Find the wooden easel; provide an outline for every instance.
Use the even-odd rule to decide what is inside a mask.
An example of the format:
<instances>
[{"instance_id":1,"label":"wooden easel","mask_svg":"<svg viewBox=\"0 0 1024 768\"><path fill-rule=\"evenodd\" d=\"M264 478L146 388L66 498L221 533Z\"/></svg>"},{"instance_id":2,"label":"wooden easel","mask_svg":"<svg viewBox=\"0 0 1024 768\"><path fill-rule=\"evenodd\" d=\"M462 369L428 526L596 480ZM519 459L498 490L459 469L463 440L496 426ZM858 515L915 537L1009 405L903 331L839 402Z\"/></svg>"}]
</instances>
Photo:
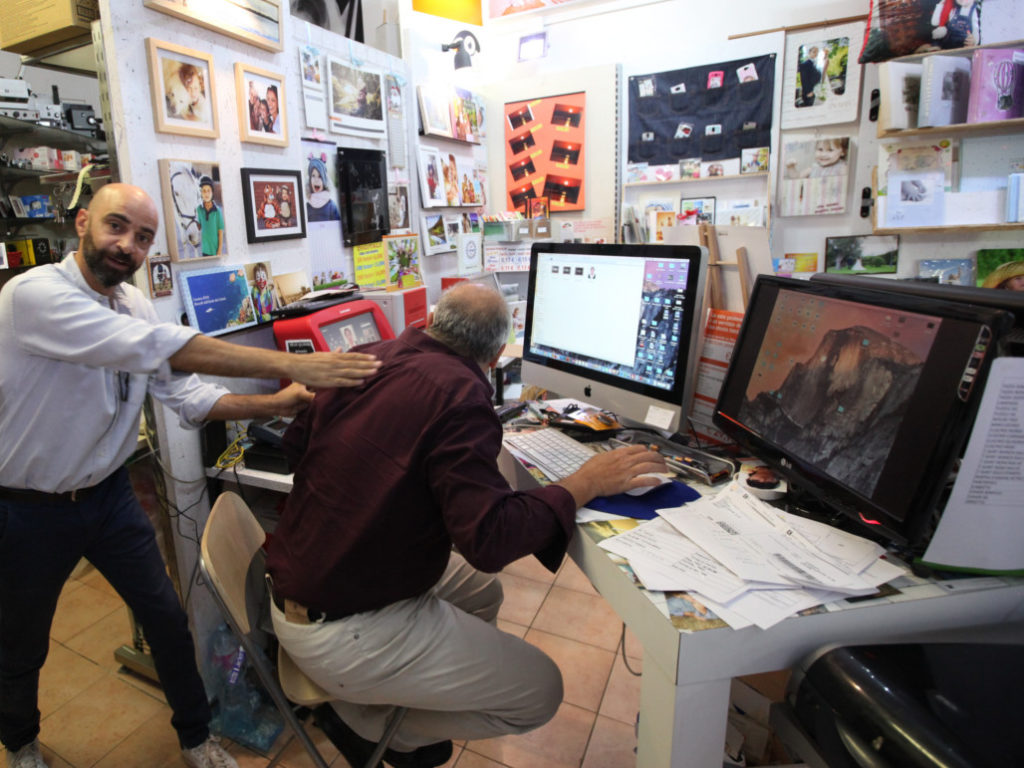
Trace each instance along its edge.
<instances>
[{"instance_id":1,"label":"wooden easel","mask_svg":"<svg viewBox=\"0 0 1024 768\"><path fill-rule=\"evenodd\" d=\"M737 267L740 282L743 307L745 312L749 298L749 268L746 247L741 247L736 250L736 261L726 262L721 261L716 231L713 225L706 223L700 223L698 232L699 244L705 246L709 253L708 265L709 269L708 280L708 293L711 308L721 309L725 307L723 294L721 268L726 267Z\"/></svg>"}]
</instances>

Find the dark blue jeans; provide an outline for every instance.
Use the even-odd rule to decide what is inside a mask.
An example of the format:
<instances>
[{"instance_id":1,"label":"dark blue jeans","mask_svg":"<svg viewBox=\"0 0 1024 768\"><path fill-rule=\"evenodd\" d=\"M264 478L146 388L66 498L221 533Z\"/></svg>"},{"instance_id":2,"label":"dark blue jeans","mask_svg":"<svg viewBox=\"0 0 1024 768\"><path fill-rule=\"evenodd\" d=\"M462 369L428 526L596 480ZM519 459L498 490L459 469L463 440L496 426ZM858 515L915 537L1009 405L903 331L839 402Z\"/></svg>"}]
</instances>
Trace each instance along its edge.
<instances>
[{"instance_id":1,"label":"dark blue jeans","mask_svg":"<svg viewBox=\"0 0 1024 768\"><path fill-rule=\"evenodd\" d=\"M206 740L211 714L198 668L187 618L165 569L152 526L132 490L127 470L121 469L105 479L85 501L52 504L18 503L0 499L0 741L11 752L33 741L39 734L38 677L47 655L51 625L60 591L82 556L92 563L124 599L142 628L172 713L171 722L183 747L193 747Z\"/></svg>"}]
</instances>

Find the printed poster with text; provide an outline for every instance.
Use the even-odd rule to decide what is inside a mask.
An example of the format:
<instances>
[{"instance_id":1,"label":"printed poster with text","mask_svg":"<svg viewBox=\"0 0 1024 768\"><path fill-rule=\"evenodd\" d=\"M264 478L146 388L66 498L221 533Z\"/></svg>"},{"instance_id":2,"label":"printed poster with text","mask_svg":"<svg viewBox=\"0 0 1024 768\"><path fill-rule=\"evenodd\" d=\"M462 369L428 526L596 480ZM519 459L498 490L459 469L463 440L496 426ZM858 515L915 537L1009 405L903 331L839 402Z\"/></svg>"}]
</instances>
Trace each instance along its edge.
<instances>
[{"instance_id":1,"label":"printed poster with text","mask_svg":"<svg viewBox=\"0 0 1024 768\"><path fill-rule=\"evenodd\" d=\"M743 313L716 309L710 309L705 327L703 347L698 362L696 387L690 417L694 431L704 440L716 444L726 444L732 441L712 423L713 413L724 378L732 358L732 354L744 317Z\"/></svg>"},{"instance_id":2,"label":"printed poster with text","mask_svg":"<svg viewBox=\"0 0 1024 768\"><path fill-rule=\"evenodd\" d=\"M529 217L530 199L547 198L550 213L584 210L584 172L585 92L578 92L505 104L505 151L506 205L509 210L519 210Z\"/></svg>"}]
</instances>

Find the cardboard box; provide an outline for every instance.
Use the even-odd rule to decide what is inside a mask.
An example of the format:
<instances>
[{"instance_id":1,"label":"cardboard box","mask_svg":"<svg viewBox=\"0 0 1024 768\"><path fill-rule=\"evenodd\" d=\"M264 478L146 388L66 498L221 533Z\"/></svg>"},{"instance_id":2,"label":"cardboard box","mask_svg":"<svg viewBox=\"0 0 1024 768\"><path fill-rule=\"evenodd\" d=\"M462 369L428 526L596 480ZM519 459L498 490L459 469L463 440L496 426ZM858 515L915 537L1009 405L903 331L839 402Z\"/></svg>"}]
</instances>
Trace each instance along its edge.
<instances>
[{"instance_id":1,"label":"cardboard box","mask_svg":"<svg viewBox=\"0 0 1024 768\"><path fill-rule=\"evenodd\" d=\"M32 54L53 46L78 39L86 41L91 37L90 23L99 18L98 0L4 0L0 14L0 48L20 54Z\"/></svg>"}]
</instances>

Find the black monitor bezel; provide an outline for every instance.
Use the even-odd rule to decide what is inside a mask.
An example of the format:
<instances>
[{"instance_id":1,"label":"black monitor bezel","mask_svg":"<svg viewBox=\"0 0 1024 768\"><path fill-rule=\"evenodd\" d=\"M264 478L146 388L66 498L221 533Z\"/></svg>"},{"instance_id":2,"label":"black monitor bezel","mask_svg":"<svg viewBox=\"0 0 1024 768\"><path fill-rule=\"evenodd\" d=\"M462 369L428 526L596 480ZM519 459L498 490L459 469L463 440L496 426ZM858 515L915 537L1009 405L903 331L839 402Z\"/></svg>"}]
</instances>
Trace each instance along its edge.
<instances>
[{"instance_id":1,"label":"black monitor bezel","mask_svg":"<svg viewBox=\"0 0 1024 768\"><path fill-rule=\"evenodd\" d=\"M547 242L535 242L531 248L526 305L526 323L523 344L523 360L531 363L595 381L675 406L684 405L683 400L688 388L687 376L692 367L690 359L699 354L700 349L689 349L687 355L680 354L677 359L674 381L672 389L663 389L644 383L622 378L537 354L531 351L534 302L539 254L562 253L568 255L599 255L632 257L646 260L662 258L686 259L691 261L684 307L684 327L680 336L680 353L683 349L683 342L694 338L694 323L699 327L703 320L699 315L704 298L698 288L706 262L705 252L698 246L679 245L629 244L598 244Z\"/></svg>"},{"instance_id":2,"label":"black monitor bezel","mask_svg":"<svg viewBox=\"0 0 1024 768\"><path fill-rule=\"evenodd\" d=\"M889 544L914 547L922 545L932 529L936 510L947 479L969 433L991 363L1000 340L1012 324L1012 315L999 309L946 300L927 295L903 294L885 290L885 285L872 286L829 283L759 275L755 284L713 415L714 424L743 449L771 466L803 493L824 506L828 511L841 513L861 533ZM733 416L749 380L752 358L760 349L767 320L774 306L774 292L781 289L875 305L901 311L932 315L986 325L992 332L987 354L983 357L966 401L953 403L920 473L910 505L898 516L857 492L843 485L818 468L791 455L784 449L743 426Z\"/></svg>"}]
</instances>

